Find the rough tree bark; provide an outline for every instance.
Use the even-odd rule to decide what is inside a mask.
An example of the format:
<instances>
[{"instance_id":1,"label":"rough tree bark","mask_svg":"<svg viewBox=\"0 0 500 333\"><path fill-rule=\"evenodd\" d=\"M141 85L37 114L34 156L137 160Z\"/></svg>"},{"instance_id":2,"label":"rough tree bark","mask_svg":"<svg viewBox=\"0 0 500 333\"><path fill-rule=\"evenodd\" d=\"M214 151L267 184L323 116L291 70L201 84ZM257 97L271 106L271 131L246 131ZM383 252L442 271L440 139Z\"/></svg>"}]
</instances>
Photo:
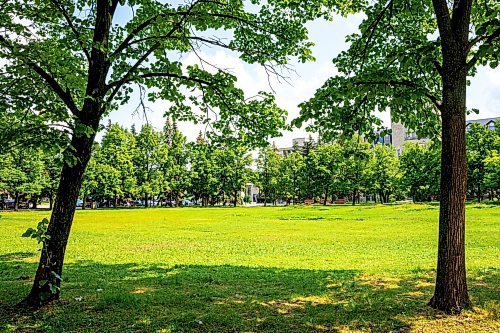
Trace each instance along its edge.
<instances>
[{"instance_id":1,"label":"rough tree bark","mask_svg":"<svg viewBox=\"0 0 500 333\"><path fill-rule=\"evenodd\" d=\"M439 238L436 283L434 294L429 303L431 307L450 313L457 313L470 305L470 301L467 288L465 260L465 210L466 188L466 151L465 128L466 102L467 51L471 6L472 0L455 1L451 17L446 0L432 0L438 24L441 40L443 61L441 73L443 83L441 112L442 126L441 185L441 193L439 223Z\"/></svg>"},{"instance_id":2,"label":"rough tree bark","mask_svg":"<svg viewBox=\"0 0 500 333\"><path fill-rule=\"evenodd\" d=\"M59 298L59 289L61 281L58 277L62 276L62 270L64 259L65 251L69 236L75 210L75 205L80 189L85 168L90 158L94 136L88 137L80 137L74 136L71 143L75 149L74 153L79 156L79 160L73 167L65 163L61 173L61 178L55 202L47 232L50 238L44 245L42 249L41 256L31 291L24 301L25 304L31 306L38 306L44 303L50 302ZM57 289L51 290L51 285Z\"/></svg>"}]
</instances>

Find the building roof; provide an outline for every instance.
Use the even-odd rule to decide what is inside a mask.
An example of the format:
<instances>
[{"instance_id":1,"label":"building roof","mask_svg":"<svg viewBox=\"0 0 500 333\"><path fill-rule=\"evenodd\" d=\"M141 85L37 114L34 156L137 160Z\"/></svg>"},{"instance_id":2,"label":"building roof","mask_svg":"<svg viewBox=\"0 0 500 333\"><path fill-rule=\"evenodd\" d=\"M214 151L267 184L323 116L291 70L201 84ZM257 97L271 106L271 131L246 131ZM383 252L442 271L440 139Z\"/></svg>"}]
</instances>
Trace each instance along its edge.
<instances>
[{"instance_id":1,"label":"building roof","mask_svg":"<svg viewBox=\"0 0 500 333\"><path fill-rule=\"evenodd\" d=\"M482 125L487 125L491 123L491 122L495 122L500 120L500 117L493 117L491 118L487 118L471 120L467 120L466 123L468 125L472 123L479 123Z\"/></svg>"}]
</instances>

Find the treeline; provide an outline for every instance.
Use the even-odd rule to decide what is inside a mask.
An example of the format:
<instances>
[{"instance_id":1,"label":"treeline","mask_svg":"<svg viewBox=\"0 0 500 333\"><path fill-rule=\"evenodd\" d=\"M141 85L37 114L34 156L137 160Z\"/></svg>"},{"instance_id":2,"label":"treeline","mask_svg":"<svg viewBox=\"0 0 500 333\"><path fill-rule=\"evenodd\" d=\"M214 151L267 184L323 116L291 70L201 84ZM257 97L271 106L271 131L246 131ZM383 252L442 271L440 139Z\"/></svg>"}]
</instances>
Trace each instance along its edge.
<instances>
[{"instance_id":1,"label":"treeline","mask_svg":"<svg viewBox=\"0 0 500 333\"><path fill-rule=\"evenodd\" d=\"M408 142L399 158L393 146L379 144L373 145L356 136L335 143L315 142L311 139L283 154L275 147L260 148L255 162L248 148L231 141L224 143L215 142L200 135L195 142L188 142L174 122L168 121L161 131L145 124L138 132L133 126L130 130L117 124L109 124L100 143L96 143L81 189L82 208L87 204L111 207L136 205L153 206L175 206L193 202L204 205L230 204L234 205L255 199L263 203L294 203L312 200L325 204L346 199L354 204L363 200L385 203L410 197L415 201L439 200L440 166L440 144L436 142L425 145ZM4 198L11 197L15 201L9 208L36 208L43 198L48 198L51 206L56 192L63 156L37 148L18 147L0 156L0 188ZM492 131L479 124L471 124L467 133L468 189L469 199L476 198L479 202L486 196L492 200L500 195L500 130ZM251 198L245 190L249 182L260 188L257 198Z\"/></svg>"},{"instance_id":2,"label":"treeline","mask_svg":"<svg viewBox=\"0 0 500 333\"><path fill-rule=\"evenodd\" d=\"M306 199L313 199L324 204L341 199L348 199L354 204L363 200L385 203L410 197L417 202L439 200L441 171L440 164L441 148L439 140L424 145L410 141L406 142L402 154L398 157L393 146L380 144L372 145L357 136L335 143L315 143L310 139L301 147L295 146L293 151L284 157L273 148L268 148L260 151L258 160L257 181L261 195L268 202L282 201L287 203L300 202ZM469 124L467 135L467 179L468 198L480 201L487 196L490 200L497 199L500 195L500 123L497 122L494 131L478 123Z\"/></svg>"},{"instance_id":3,"label":"treeline","mask_svg":"<svg viewBox=\"0 0 500 333\"><path fill-rule=\"evenodd\" d=\"M284 157L271 147L261 151L258 160L258 182L263 197L269 202L283 201L287 203L300 202L308 199L325 204L348 199L354 204L363 200L385 203L406 198L409 193L417 201L428 200L439 193L439 147L434 144L425 146L409 143L399 159L393 146L380 144L372 145L358 135L340 142L327 144L317 144L310 139L301 147L296 147Z\"/></svg>"},{"instance_id":4,"label":"treeline","mask_svg":"<svg viewBox=\"0 0 500 333\"><path fill-rule=\"evenodd\" d=\"M96 201L107 206L117 206L138 203L145 206L180 205L187 199L205 205L232 202L235 206L241 199L240 193L250 176L250 165L252 160L247 148L234 144L215 144L206 139L200 134L195 142L188 143L185 136L180 132L174 122L168 121L160 132L148 125L143 126L138 133L133 126L130 131L117 124L110 124L107 129L100 144L96 143L91 160L85 173L81 194L84 202Z\"/></svg>"}]
</instances>

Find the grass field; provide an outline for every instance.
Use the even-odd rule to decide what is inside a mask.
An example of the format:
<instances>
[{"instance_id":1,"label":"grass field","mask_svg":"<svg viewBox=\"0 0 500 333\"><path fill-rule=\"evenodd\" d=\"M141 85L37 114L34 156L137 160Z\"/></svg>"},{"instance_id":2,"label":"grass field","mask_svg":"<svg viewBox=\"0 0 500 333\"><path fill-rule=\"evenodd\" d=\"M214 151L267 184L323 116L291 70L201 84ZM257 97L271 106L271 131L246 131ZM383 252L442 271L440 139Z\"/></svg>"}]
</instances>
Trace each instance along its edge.
<instances>
[{"instance_id":1,"label":"grass field","mask_svg":"<svg viewBox=\"0 0 500 333\"><path fill-rule=\"evenodd\" d=\"M500 206L472 205L467 207L467 261L470 293L475 307L456 317L447 317L424 306L432 294L437 244L437 225L438 207L430 205L380 206L217 208L196 208L77 211L67 252L62 295L58 303L32 313L16 309L15 305L28 292L38 259L37 243L19 236L49 212L3 212L0 221L0 331L21 332L500 332Z\"/></svg>"}]
</instances>

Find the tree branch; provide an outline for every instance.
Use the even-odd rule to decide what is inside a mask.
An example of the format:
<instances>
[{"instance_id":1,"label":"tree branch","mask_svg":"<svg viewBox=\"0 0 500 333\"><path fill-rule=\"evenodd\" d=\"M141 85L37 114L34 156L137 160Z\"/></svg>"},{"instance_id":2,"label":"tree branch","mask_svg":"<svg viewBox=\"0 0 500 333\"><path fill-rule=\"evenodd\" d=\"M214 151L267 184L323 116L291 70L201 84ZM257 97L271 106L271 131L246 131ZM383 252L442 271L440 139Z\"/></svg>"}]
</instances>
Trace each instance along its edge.
<instances>
[{"instance_id":1,"label":"tree branch","mask_svg":"<svg viewBox=\"0 0 500 333\"><path fill-rule=\"evenodd\" d=\"M500 37L500 27L499 27L490 35L485 35L477 36L473 39L469 43L467 47L467 52L471 51L470 50L473 46L481 41L485 40L483 44L490 44L494 41ZM476 64L479 59L478 55L476 54L471 58L467 64L467 70L469 70Z\"/></svg>"},{"instance_id":2,"label":"tree branch","mask_svg":"<svg viewBox=\"0 0 500 333\"><path fill-rule=\"evenodd\" d=\"M147 73L135 76L136 77L129 78L125 81L119 80L112 82L107 85L107 89L109 89L124 84L133 82L137 79L146 78L161 77L174 78L182 80L194 82L205 85L210 86L212 85L212 82L197 78L193 78L188 76L172 73L156 72L154 73Z\"/></svg>"},{"instance_id":3,"label":"tree branch","mask_svg":"<svg viewBox=\"0 0 500 333\"><path fill-rule=\"evenodd\" d=\"M16 57L21 61L27 66L33 69L36 73L42 77L42 78L49 86L58 96L62 101L74 115L78 114L79 110L74 101L69 91L65 91L52 75L50 74L34 62L30 60L22 59L24 58ZM13 47L10 43L4 36L0 35L0 42L7 48L12 51Z\"/></svg>"},{"instance_id":4,"label":"tree branch","mask_svg":"<svg viewBox=\"0 0 500 333\"><path fill-rule=\"evenodd\" d=\"M73 22L70 17L63 5L57 0L52 0L52 1L56 7L58 7L59 11L61 12L69 26L73 32L74 35L86 57L89 62L90 62L90 55L89 51L85 47L80 34L74 25Z\"/></svg>"},{"instance_id":5,"label":"tree branch","mask_svg":"<svg viewBox=\"0 0 500 333\"><path fill-rule=\"evenodd\" d=\"M449 43L452 38L453 34L451 23L451 19L448 7L446 0L432 0L433 5L439 30L443 43Z\"/></svg>"},{"instance_id":6,"label":"tree branch","mask_svg":"<svg viewBox=\"0 0 500 333\"><path fill-rule=\"evenodd\" d=\"M51 75L39 66L32 62L28 62L27 65L32 68L35 72L39 74L51 88L59 97L75 116L80 112L74 101L69 91L65 91Z\"/></svg>"},{"instance_id":7,"label":"tree branch","mask_svg":"<svg viewBox=\"0 0 500 333\"><path fill-rule=\"evenodd\" d=\"M110 56L111 59L120 53L128 47L136 43L136 41L132 41L133 38L137 36L140 32L155 22L157 18L161 17L165 17L181 15L185 15L187 12L177 12L173 13L166 13L156 15L152 17L140 24L129 33L129 34L116 49Z\"/></svg>"},{"instance_id":8,"label":"tree branch","mask_svg":"<svg viewBox=\"0 0 500 333\"><path fill-rule=\"evenodd\" d=\"M107 104L111 102L122 86L129 78L149 56L153 52L161 46L161 43L158 42L148 49L124 75L120 80L118 80L107 100ZM175 24L173 26L169 32L165 36L165 38L168 38L176 32L183 24L187 18L191 13L195 6L200 0L194 2L188 9L180 20Z\"/></svg>"},{"instance_id":9,"label":"tree branch","mask_svg":"<svg viewBox=\"0 0 500 333\"><path fill-rule=\"evenodd\" d=\"M422 88L415 83L411 81L404 80L400 81L394 80L385 80L387 81L380 80L376 80L374 81L354 81L353 84L356 85L376 85L399 86L403 86L413 88ZM430 92L426 91L424 95L434 104L436 108L440 110L442 105L441 103L436 96L432 95Z\"/></svg>"}]
</instances>

